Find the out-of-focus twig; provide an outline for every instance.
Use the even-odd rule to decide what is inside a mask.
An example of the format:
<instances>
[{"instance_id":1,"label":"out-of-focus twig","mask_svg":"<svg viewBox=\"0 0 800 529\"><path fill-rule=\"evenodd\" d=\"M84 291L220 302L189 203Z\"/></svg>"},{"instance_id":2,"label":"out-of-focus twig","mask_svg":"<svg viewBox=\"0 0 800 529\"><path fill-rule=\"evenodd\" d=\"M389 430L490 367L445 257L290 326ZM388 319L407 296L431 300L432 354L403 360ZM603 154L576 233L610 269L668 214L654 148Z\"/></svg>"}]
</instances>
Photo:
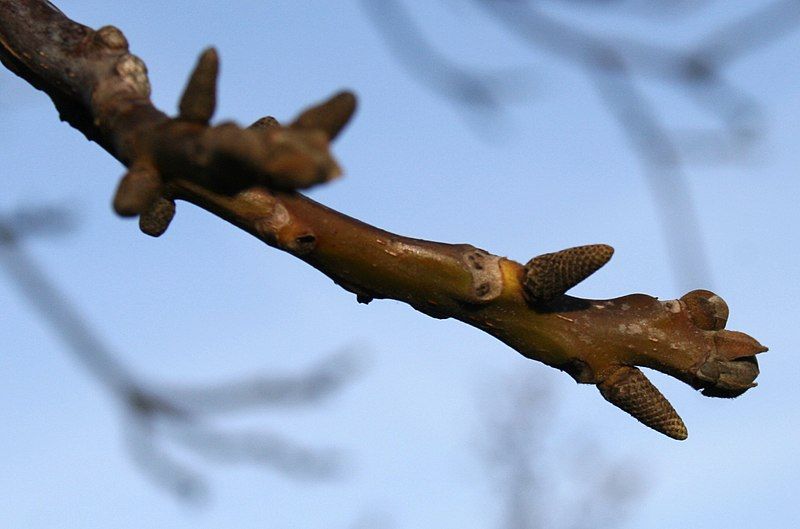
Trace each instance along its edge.
<instances>
[{"instance_id":1,"label":"out-of-focus twig","mask_svg":"<svg viewBox=\"0 0 800 529\"><path fill-rule=\"evenodd\" d=\"M624 521L626 508L642 492L641 481L635 471L623 464L610 461L597 444L592 444L591 454L582 453L576 446L574 454L563 454L550 441L549 437L557 406L551 387L540 379L524 374L504 378L502 382L491 386L505 388L503 392L493 394L491 399L481 401L485 416L484 453L489 472L496 480L498 493L502 496L501 521L497 526L502 529L577 529L581 528L608 529L618 526ZM571 464L553 464L553 459L583 457L580 475L572 475L569 471ZM565 496L561 496L566 487L571 491Z\"/></svg>"},{"instance_id":2,"label":"out-of-focus twig","mask_svg":"<svg viewBox=\"0 0 800 529\"><path fill-rule=\"evenodd\" d=\"M703 58L705 62L720 70L733 61L755 51L796 30L800 21L800 4L795 0L778 0L766 2L747 16L725 25L710 33L696 44L690 55Z\"/></svg>"},{"instance_id":3,"label":"out-of-focus twig","mask_svg":"<svg viewBox=\"0 0 800 529\"><path fill-rule=\"evenodd\" d=\"M723 70L730 62L771 42L796 28L800 22L800 3L790 0L771 1L748 14L709 33L694 44L687 44L681 49L657 45L619 35L607 36L581 29L579 24L565 21L534 0L472 0L511 33L515 34L534 49L548 52L558 59L576 66L588 74L610 111L630 141L648 180L678 282L684 287L710 283L710 269L702 242L701 227L689 193L685 165L687 161L723 161L739 159L761 132L760 110L753 97L745 94L725 78ZM391 49L406 68L433 88L448 94L447 86L462 86L461 93L470 93L463 82L472 82L476 93L484 92L483 84L463 70L446 67L441 59L443 55L427 42L399 1L361 0L362 6L389 43ZM637 79L653 80L680 90L719 122L719 129L681 133L670 131L653 109L644 91L636 83ZM621 13L690 14L700 3L584 0L562 0L548 4L571 4L573 8L588 7ZM495 107L482 107L502 109L501 101L494 99ZM463 103L476 103L462 97L455 97Z\"/></svg>"},{"instance_id":4,"label":"out-of-focus twig","mask_svg":"<svg viewBox=\"0 0 800 529\"><path fill-rule=\"evenodd\" d=\"M70 228L69 218L61 209L49 208L36 210L24 209L12 215L0 216L0 262L14 283L65 343L68 349L123 407L126 437L132 458L144 472L160 485L183 497L197 498L204 490L203 482L194 471L178 463L162 445L162 440L171 440L205 457L226 462L246 462L262 464L294 477L310 479L328 477L338 473L338 457L335 451L304 448L276 434L221 431L207 420L210 414L236 411L255 406L307 406L334 393L353 377L358 368L354 355L345 352L333 355L304 375L277 377L254 377L222 384L182 388L149 384L133 374L98 336L77 310L55 287L21 245L22 239L33 235L62 233Z\"/></svg>"},{"instance_id":5,"label":"out-of-focus twig","mask_svg":"<svg viewBox=\"0 0 800 529\"><path fill-rule=\"evenodd\" d=\"M484 402L486 421L486 461L491 473L498 482L499 494L503 496L502 521L498 526L504 529L531 529L545 526L544 511L548 502L548 484L542 478L540 454L544 452L544 442L551 425L553 400L552 393L545 383L528 378L505 380L499 385L505 389L489 402Z\"/></svg>"},{"instance_id":6,"label":"out-of-focus twig","mask_svg":"<svg viewBox=\"0 0 800 529\"><path fill-rule=\"evenodd\" d=\"M636 16L642 18L656 19L675 18L682 18L690 15L715 0L548 0L549 2L580 7L586 7L605 12L611 11L615 14L620 14ZM511 2L529 2L538 0L507 0Z\"/></svg>"},{"instance_id":7,"label":"out-of-focus twig","mask_svg":"<svg viewBox=\"0 0 800 529\"><path fill-rule=\"evenodd\" d=\"M380 30L380 35L399 61L429 88L449 99L480 113L481 128L486 128L486 120L501 117L506 105L524 99L532 84L530 73L520 68L507 68L494 71L481 71L466 66L449 58L426 39L410 13L401 2L394 0L359 0L364 12Z\"/></svg>"},{"instance_id":8,"label":"out-of-focus twig","mask_svg":"<svg viewBox=\"0 0 800 529\"><path fill-rule=\"evenodd\" d=\"M593 78L599 93L626 133L630 143L642 162L646 179L654 198L660 223L679 282L685 285L700 281L710 284L711 272L702 239L699 219L678 152L669 135L660 124L649 104L621 65L596 72Z\"/></svg>"},{"instance_id":9,"label":"out-of-focus twig","mask_svg":"<svg viewBox=\"0 0 800 529\"><path fill-rule=\"evenodd\" d=\"M164 392L187 408L195 412L207 414L224 412L268 404L276 406L306 406L319 402L340 390L359 370L359 363L354 355L348 352L342 352L331 356L318 364L309 368L302 377L282 376L245 378L241 380L226 383L210 384L200 387L189 387L179 386L164 388Z\"/></svg>"},{"instance_id":10,"label":"out-of-focus twig","mask_svg":"<svg viewBox=\"0 0 800 529\"><path fill-rule=\"evenodd\" d=\"M713 397L735 397L754 387L759 371L756 356L768 349L742 332L725 330L729 310L723 299L707 290L693 290L677 300L661 301L649 295L634 294L609 300L580 299L566 294L609 261L614 249L601 243L537 255L524 265L466 244L448 244L396 235L329 209L303 196L298 190L336 178L340 169L329 148L355 113L356 97L347 90L306 109L285 127L268 115L245 129L231 123L212 125L219 57L213 48L203 51L180 100L178 117L170 117L153 105L145 62L129 52L128 41L119 29L109 25L95 30L73 21L44 0L0 0L0 58L5 66L50 95L64 119L129 167L115 194L114 207L121 216L139 216L140 229L151 236L163 235L174 215L176 199L191 202L318 269L365 304L383 298L397 299L434 318L455 318L495 336L525 356L569 373L577 382L596 385L603 398L651 428L674 439L687 439L688 431L675 410L637 366L648 367L668 374Z\"/></svg>"}]
</instances>

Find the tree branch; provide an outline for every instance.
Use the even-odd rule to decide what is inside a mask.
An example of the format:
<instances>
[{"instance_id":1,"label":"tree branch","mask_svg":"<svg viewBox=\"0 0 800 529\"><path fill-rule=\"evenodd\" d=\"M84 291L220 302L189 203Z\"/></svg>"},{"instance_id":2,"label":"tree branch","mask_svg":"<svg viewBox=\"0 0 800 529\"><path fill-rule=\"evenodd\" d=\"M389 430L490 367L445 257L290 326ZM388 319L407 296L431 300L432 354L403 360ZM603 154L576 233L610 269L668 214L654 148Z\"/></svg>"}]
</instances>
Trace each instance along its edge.
<instances>
[{"instance_id":1,"label":"tree branch","mask_svg":"<svg viewBox=\"0 0 800 529\"><path fill-rule=\"evenodd\" d=\"M723 330L728 312L723 300L709 291L694 291L677 300L663 302L641 293L604 301L573 298L564 293L603 265L612 256L610 246L595 245L539 256L525 266L465 244L436 243L395 235L338 213L299 194L296 190L332 179L340 172L327 147L355 111L355 98L346 92L304 112L287 127L270 118L263 118L245 130L233 124L209 125L215 102L217 58L213 50L204 51L181 100L179 117L171 118L151 105L148 82L145 64L130 52L121 31L109 25L96 31L72 21L45 0L0 0L0 59L10 69L50 96L64 119L129 167L113 203L121 215L139 215L142 231L159 236L172 220L175 199L186 200L219 216L274 247L287 252L315 267L365 303L375 298L397 299L435 318L456 318L496 337L525 356L565 371L579 382L596 384L605 398L650 427L676 439L685 439L687 430L671 406L635 366L653 368L680 379L708 396L735 397L753 386L759 369L754 355L767 349L746 334Z\"/></svg>"},{"instance_id":2,"label":"tree branch","mask_svg":"<svg viewBox=\"0 0 800 529\"><path fill-rule=\"evenodd\" d=\"M0 214L0 268L9 273L13 281L46 322L56 331L66 347L119 404L122 410L130 453L140 469L156 482L185 499L199 500L206 487L199 475L173 458L164 440L205 457L225 461L248 461L269 466L294 478L329 478L338 475L341 469L336 451L305 448L275 433L237 432L212 424L214 416L253 407L297 406L304 407L329 396L342 388L358 370L357 360L352 353L343 352L333 355L299 376L253 376L220 384L199 384L176 386L146 380L129 368L102 339L24 250L25 237L62 232L69 227L69 216L57 208L19 210L10 215Z\"/></svg>"}]
</instances>

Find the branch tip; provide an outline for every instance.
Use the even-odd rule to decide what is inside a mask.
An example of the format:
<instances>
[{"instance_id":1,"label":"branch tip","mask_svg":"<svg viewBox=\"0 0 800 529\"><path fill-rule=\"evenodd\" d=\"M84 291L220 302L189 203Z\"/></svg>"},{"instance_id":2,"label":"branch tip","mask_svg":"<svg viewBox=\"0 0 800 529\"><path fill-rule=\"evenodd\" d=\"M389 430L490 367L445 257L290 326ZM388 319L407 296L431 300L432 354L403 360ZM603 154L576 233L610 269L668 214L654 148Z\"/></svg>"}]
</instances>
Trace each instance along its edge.
<instances>
[{"instance_id":1,"label":"branch tip","mask_svg":"<svg viewBox=\"0 0 800 529\"><path fill-rule=\"evenodd\" d=\"M597 386L602 396L609 402L629 414L643 424L671 438L678 440L685 440L688 436L688 432L682 420L669 402L637 367L622 366L601 382Z\"/></svg>"},{"instance_id":2,"label":"branch tip","mask_svg":"<svg viewBox=\"0 0 800 529\"><path fill-rule=\"evenodd\" d=\"M205 124L211 120L216 106L217 79L219 68L219 59L215 48L208 48L202 53L185 89L179 105L179 119Z\"/></svg>"},{"instance_id":3,"label":"branch tip","mask_svg":"<svg viewBox=\"0 0 800 529\"><path fill-rule=\"evenodd\" d=\"M612 247L604 244L597 244L570 248L553 253L544 254L533 258L525 266L525 274L523 284L525 294L531 302L547 302L562 295L595 272L609 261L614 251Z\"/></svg>"}]
</instances>

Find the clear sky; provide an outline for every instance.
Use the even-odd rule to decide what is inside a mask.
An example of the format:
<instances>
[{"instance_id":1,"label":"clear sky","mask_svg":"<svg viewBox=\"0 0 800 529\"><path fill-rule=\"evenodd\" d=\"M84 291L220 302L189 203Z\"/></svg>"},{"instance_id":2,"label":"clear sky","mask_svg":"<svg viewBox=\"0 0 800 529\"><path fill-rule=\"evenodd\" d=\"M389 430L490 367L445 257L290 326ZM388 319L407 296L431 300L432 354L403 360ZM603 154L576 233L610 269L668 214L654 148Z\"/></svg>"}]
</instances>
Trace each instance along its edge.
<instances>
[{"instance_id":1,"label":"clear sky","mask_svg":"<svg viewBox=\"0 0 800 529\"><path fill-rule=\"evenodd\" d=\"M553 415L541 435L548 473L540 479L562 483L553 504L567 510L575 502L578 476L611 462L636 468L642 490L623 525L640 529L797 527L800 473L797 365L798 229L800 106L800 30L742 56L725 68L725 79L758 102L758 142L737 148L724 162L705 148L684 168L710 273L690 267L694 253L680 251L681 273L661 225L659 207L642 160L585 71L509 31L472 2L405 0L425 37L458 64L513 77L513 95L497 114L452 102L412 74L356 0L337 2L276 0L212 2L182 0L113 2L56 0L65 14L91 27L118 25L148 66L156 105L171 113L200 50L215 45L222 58L218 118L247 123L269 113L283 120L341 88L352 88L360 97L359 113L334 147L346 177L310 193L315 200L372 224L408 236L471 244L523 262L534 255L580 244L605 242L617 249L611 264L574 290L580 296L604 299L641 291L668 300L695 288L710 288L728 300L731 312L728 328L749 332L771 349L761 360L759 386L733 402L704 398L689 387L654 373L652 377L683 416L691 435L680 444L650 431L603 401L595 389L522 357L487 335L454 321L436 321L392 300L363 305L319 273L188 204L182 204L168 233L153 240L113 214L109 203L123 167L58 119L50 101L4 70L0 71L1 212L44 204L63 204L76 214L76 228L70 235L25 240L25 248L122 360L154 384L218 381L249 373L300 373L336 350L358 349L366 360L358 379L322 404L304 408L276 408L220 418L221 427L273 431L312 448L344 450L345 471L339 480L300 481L268 467L210 462L174 444L167 447L204 477L210 497L202 506L183 503L144 476L125 447L119 404L66 352L63 343L0 268L0 455L0 517L6 527L332 528L336 527L497 528L504 499L479 447L487 425L485 399L505 392L507 377L531 376L551 388L549 404L532 410ZM694 42L755 6L756 2L706 2L682 16L653 17L633 7L612 17L548 3L549 10L578 27L675 47ZM714 115L695 103L683 87L654 76L636 80L661 121L691 146L699 146L697 131L720 126ZM677 206L668 210L680 244L685 211Z\"/></svg>"}]
</instances>

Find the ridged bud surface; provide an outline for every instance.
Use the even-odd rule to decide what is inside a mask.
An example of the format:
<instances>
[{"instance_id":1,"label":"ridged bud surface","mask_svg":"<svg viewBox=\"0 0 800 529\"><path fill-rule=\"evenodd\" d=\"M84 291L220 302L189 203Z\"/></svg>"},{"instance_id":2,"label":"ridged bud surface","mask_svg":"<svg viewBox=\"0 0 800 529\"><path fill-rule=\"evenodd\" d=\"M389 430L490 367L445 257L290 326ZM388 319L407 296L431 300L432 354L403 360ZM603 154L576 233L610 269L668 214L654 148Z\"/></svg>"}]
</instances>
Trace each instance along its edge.
<instances>
[{"instance_id":1,"label":"ridged bud surface","mask_svg":"<svg viewBox=\"0 0 800 529\"><path fill-rule=\"evenodd\" d=\"M603 244L597 244L570 248L553 253L544 254L533 258L525 266L525 274L523 285L526 296L532 301L548 301L560 296L592 274L608 262L613 254L613 248Z\"/></svg>"},{"instance_id":2,"label":"ridged bud surface","mask_svg":"<svg viewBox=\"0 0 800 529\"><path fill-rule=\"evenodd\" d=\"M141 231L146 234L155 237L161 236L167 229L175 214L176 209L174 201L161 197L159 197L151 203L147 210L140 215L139 222L139 226Z\"/></svg>"},{"instance_id":3,"label":"ridged bud surface","mask_svg":"<svg viewBox=\"0 0 800 529\"><path fill-rule=\"evenodd\" d=\"M645 425L674 439L683 440L688 437L688 432L682 420L672 406L660 392L638 368L625 366L620 368L597 386L604 398Z\"/></svg>"}]
</instances>

